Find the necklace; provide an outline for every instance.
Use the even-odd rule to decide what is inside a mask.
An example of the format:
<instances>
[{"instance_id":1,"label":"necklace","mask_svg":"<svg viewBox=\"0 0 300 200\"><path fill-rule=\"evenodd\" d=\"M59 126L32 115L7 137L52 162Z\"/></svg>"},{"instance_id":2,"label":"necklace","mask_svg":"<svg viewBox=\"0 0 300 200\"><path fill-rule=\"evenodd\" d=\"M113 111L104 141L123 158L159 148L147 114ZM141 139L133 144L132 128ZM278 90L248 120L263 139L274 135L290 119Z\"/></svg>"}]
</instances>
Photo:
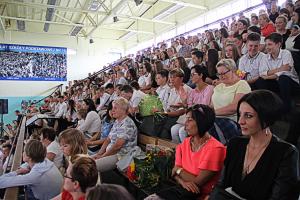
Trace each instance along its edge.
<instances>
[{"instance_id":1,"label":"necklace","mask_svg":"<svg viewBox=\"0 0 300 200\"><path fill-rule=\"evenodd\" d=\"M197 152L207 143L211 136L209 135L206 137L205 135L201 140L200 144L197 148L194 142L194 137L191 138L191 148L193 152Z\"/></svg>"},{"instance_id":2,"label":"necklace","mask_svg":"<svg viewBox=\"0 0 300 200\"><path fill-rule=\"evenodd\" d=\"M249 171L250 171L249 169L251 165L254 161L255 160L257 159L259 155L263 153L263 151L269 144L271 140L271 138L267 143L260 148L259 149L258 153L257 153L251 161L248 160L249 158L248 159L249 155L249 149L250 145L248 142L246 153L246 160L245 165L243 169L243 177L244 177L250 173Z\"/></svg>"}]
</instances>

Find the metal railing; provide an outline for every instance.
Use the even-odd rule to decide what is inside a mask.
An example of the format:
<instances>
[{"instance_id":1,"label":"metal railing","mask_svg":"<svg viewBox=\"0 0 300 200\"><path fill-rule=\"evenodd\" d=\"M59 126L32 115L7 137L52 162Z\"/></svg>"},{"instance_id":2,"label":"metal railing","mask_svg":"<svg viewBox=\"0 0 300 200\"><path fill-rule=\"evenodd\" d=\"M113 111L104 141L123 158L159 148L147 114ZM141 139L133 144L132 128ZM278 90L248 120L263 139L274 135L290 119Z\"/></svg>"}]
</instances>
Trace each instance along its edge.
<instances>
[{"instance_id":1,"label":"metal railing","mask_svg":"<svg viewBox=\"0 0 300 200\"><path fill-rule=\"evenodd\" d=\"M22 162L22 157L23 151L24 141L26 134L25 126L26 118L27 117L23 116L20 124L15 138L13 142L13 146L15 146L14 156L12 158L13 160L11 168L11 171L16 171L20 166ZM4 197L4 200L16 200L18 199L19 187L12 187L6 189ZM11 156L12 154L12 150L10 154Z\"/></svg>"}]
</instances>

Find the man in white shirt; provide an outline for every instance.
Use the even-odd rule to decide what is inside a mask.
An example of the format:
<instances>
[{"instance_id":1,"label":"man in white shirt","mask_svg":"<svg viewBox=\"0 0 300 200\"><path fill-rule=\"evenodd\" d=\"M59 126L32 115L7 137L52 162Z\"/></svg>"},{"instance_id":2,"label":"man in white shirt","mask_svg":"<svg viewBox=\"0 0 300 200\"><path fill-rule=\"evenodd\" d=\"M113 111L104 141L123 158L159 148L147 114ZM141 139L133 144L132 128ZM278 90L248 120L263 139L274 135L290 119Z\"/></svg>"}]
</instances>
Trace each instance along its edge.
<instances>
[{"instance_id":1,"label":"man in white shirt","mask_svg":"<svg viewBox=\"0 0 300 200\"><path fill-rule=\"evenodd\" d=\"M256 84L259 89L268 89L275 92L279 93L279 94L283 101L284 105L284 111L287 112L291 109L291 96L293 91L299 88L299 78L294 68L294 62L291 53L287 50L281 49L282 40L282 36L278 33L272 33L265 39L266 43L266 49L268 54L264 56L261 65L259 69L259 73L260 77L257 81Z\"/></svg>"},{"instance_id":2,"label":"man in white shirt","mask_svg":"<svg viewBox=\"0 0 300 200\"><path fill-rule=\"evenodd\" d=\"M146 94L139 90L135 90L129 85L124 85L121 90L121 96L129 101L129 107L130 105L129 112L130 114L134 114L138 112L138 106L140 102L145 95Z\"/></svg>"},{"instance_id":3,"label":"man in white shirt","mask_svg":"<svg viewBox=\"0 0 300 200\"><path fill-rule=\"evenodd\" d=\"M55 117L60 118L65 117L65 116L67 112L67 105L64 101L64 97L63 96L59 96L58 99L58 108L57 106L58 111L55 115Z\"/></svg>"},{"instance_id":4,"label":"man in white shirt","mask_svg":"<svg viewBox=\"0 0 300 200\"><path fill-rule=\"evenodd\" d=\"M187 104L187 98L192 89L188 86L183 83L184 71L180 69L176 68L169 73L169 78L171 86L172 84L172 88L170 91L170 95L169 95L166 107L166 111L164 114L167 116L165 120L163 125L160 126L156 129L159 135L158 136L162 138L171 139L171 133L170 131L172 126L175 125L178 119L181 115L185 114L185 108Z\"/></svg>"},{"instance_id":5,"label":"man in white shirt","mask_svg":"<svg viewBox=\"0 0 300 200\"><path fill-rule=\"evenodd\" d=\"M166 70L164 69L158 72L157 71L156 77L156 81L159 87L156 90L157 95L158 93L159 98L161 101L162 102L164 111L167 111L167 103L170 93L171 88L169 87L168 82L168 78L169 72Z\"/></svg>"},{"instance_id":6,"label":"man in white shirt","mask_svg":"<svg viewBox=\"0 0 300 200\"><path fill-rule=\"evenodd\" d=\"M117 73L117 77L116 84L120 84L124 85L128 83L124 76L125 76L124 72L122 71L118 71Z\"/></svg>"},{"instance_id":7,"label":"man in white shirt","mask_svg":"<svg viewBox=\"0 0 300 200\"><path fill-rule=\"evenodd\" d=\"M109 94L105 92L105 88L101 87L97 89L97 96L98 98L100 103L98 104L96 110L98 111L103 110L105 109L105 105L106 107L109 103L110 94L109 96Z\"/></svg>"},{"instance_id":8,"label":"man in white shirt","mask_svg":"<svg viewBox=\"0 0 300 200\"><path fill-rule=\"evenodd\" d=\"M44 128L42 129L41 130L41 141L46 148L47 149L47 153L46 157L51 161L54 162L55 166L59 169L62 167L63 163L63 153L61 150L59 143L55 140L56 138L56 134L54 129L52 128Z\"/></svg>"},{"instance_id":9,"label":"man in white shirt","mask_svg":"<svg viewBox=\"0 0 300 200\"><path fill-rule=\"evenodd\" d=\"M258 80L259 76L259 68L261 65L262 60L265 55L265 54L259 51L261 36L257 33L250 33L247 38L247 42L246 44L248 52L240 58L239 62L239 66L238 68L246 73L247 73L246 79L250 86L251 86L252 90L257 89L254 83Z\"/></svg>"}]
</instances>

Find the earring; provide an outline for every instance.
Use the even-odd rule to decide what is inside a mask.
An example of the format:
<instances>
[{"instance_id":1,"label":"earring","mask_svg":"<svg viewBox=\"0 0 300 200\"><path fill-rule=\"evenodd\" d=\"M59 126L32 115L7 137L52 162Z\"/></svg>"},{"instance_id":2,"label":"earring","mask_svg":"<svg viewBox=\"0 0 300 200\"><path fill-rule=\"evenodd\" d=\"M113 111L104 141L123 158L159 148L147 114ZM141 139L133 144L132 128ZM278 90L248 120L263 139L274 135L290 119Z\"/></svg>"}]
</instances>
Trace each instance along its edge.
<instances>
[{"instance_id":1,"label":"earring","mask_svg":"<svg viewBox=\"0 0 300 200\"><path fill-rule=\"evenodd\" d=\"M270 132L268 126L265 130L265 135L268 136Z\"/></svg>"}]
</instances>

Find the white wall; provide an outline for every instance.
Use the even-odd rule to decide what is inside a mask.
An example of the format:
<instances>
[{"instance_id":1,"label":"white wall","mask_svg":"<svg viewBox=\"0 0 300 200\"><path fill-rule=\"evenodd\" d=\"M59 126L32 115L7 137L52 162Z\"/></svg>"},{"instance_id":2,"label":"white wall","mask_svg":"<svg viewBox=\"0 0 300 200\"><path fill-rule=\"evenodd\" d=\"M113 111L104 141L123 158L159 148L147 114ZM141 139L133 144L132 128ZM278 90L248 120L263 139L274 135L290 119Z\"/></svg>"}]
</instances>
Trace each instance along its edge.
<instances>
[{"instance_id":1,"label":"white wall","mask_svg":"<svg viewBox=\"0 0 300 200\"><path fill-rule=\"evenodd\" d=\"M94 42L93 44L89 44L89 39L55 35L18 32L7 31L4 33L0 31L0 43L16 44L35 45L44 46L65 47L76 51L76 55L67 55L67 62L68 68L67 75L67 79L70 80L78 79L87 77L88 73L100 70L106 64L113 61L111 56L107 53L119 51L123 53L124 46L122 41L93 38ZM39 96L48 89L62 83L67 83L65 82L41 81L0 81L0 97L15 96Z\"/></svg>"}]
</instances>

